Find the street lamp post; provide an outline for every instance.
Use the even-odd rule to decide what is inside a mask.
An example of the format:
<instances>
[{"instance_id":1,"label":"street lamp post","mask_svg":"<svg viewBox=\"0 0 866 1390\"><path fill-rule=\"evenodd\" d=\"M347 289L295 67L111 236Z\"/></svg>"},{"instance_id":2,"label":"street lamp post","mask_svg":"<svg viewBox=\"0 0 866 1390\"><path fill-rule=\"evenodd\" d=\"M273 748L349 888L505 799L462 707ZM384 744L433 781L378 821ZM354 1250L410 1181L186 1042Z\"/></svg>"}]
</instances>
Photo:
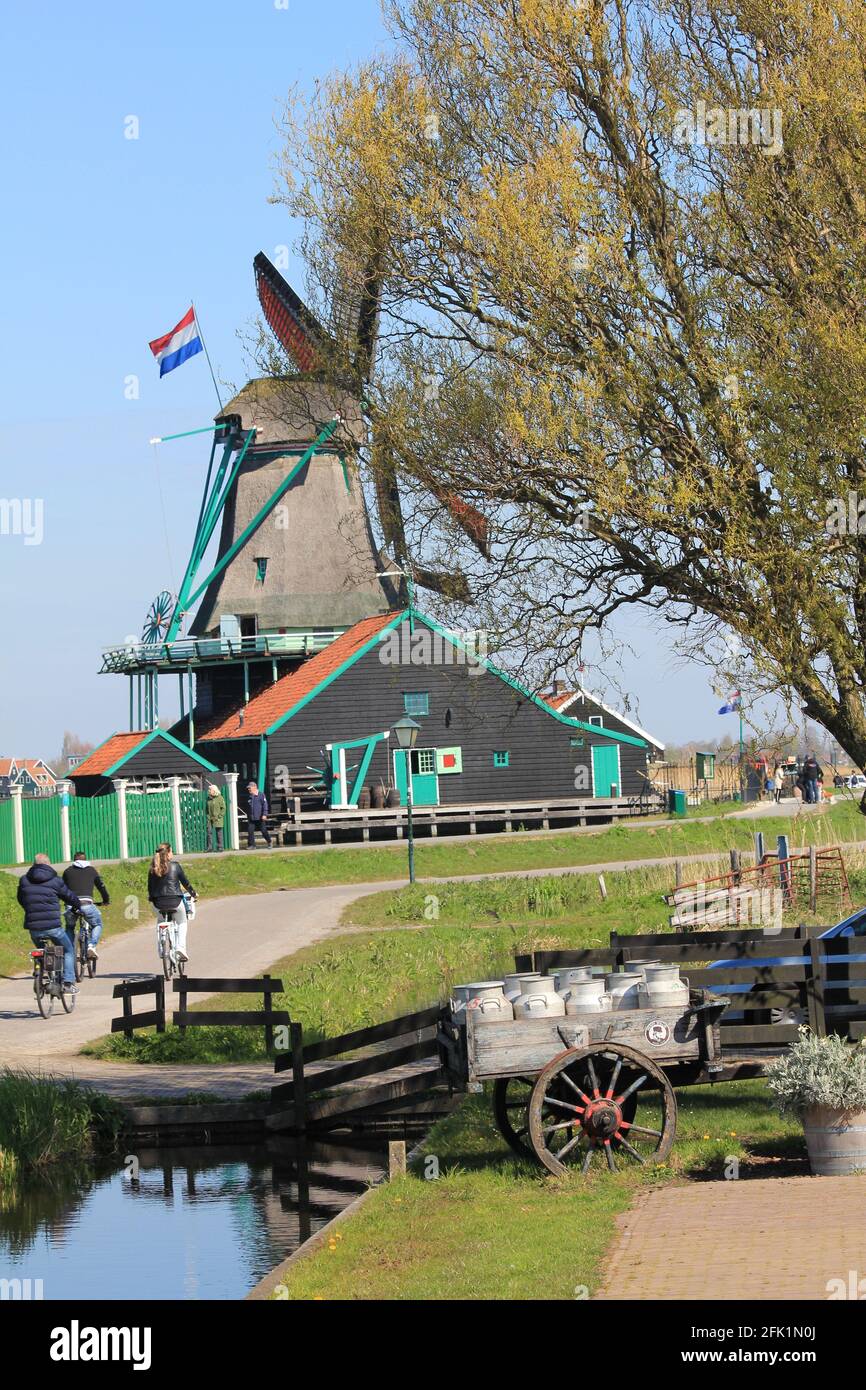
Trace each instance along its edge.
<instances>
[{"instance_id":1,"label":"street lamp post","mask_svg":"<svg viewBox=\"0 0 866 1390\"><path fill-rule=\"evenodd\" d=\"M415 745L420 726L408 716L396 721L393 729L398 745L404 751L405 759L407 795L407 820L409 879L411 885L415 883L413 824L412 807L412 789L411 752Z\"/></svg>"}]
</instances>

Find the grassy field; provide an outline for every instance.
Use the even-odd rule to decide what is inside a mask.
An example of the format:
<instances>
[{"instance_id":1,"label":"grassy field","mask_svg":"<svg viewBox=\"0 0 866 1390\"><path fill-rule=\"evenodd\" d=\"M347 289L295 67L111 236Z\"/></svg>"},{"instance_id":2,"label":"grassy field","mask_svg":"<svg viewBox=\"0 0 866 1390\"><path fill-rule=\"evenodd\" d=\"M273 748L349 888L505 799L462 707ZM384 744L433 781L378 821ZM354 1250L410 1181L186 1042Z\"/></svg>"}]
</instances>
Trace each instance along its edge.
<instances>
[{"instance_id":1,"label":"grassy field","mask_svg":"<svg viewBox=\"0 0 866 1390\"><path fill-rule=\"evenodd\" d=\"M374 1190L359 1212L338 1226L332 1238L288 1273L279 1296L291 1299L474 1300L574 1300L593 1295L599 1284L604 1254L613 1235L616 1215L627 1207L642 1188L722 1177L732 1158L738 1160L740 1178L808 1172L800 1125L777 1117L760 1082L679 1091L679 1134L667 1166L553 1179L514 1158L497 1132L487 1096L468 1098L455 1113L432 1130L411 1173ZM427 1155L434 1155L440 1177L425 1177Z\"/></svg>"},{"instance_id":2,"label":"grassy field","mask_svg":"<svg viewBox=\"0 0 866 1390\"><path fill-rule=\"evenodd\" d=\"M813 842L822 845L866 839L866 822L852 799L833 806L824 814L742 821L718 817L706 823L685 821L657 822L638 829L619 824L593 833L528 834L482 837L439 844L422 840L417 845L416 862L418 877L460 878L468 875L534 869L559 869L614 861L725 852L730 848L751 849L754 832L762 829L772 844L777 834L788 833L793 847ZM196 857L188 866L193 883L202 895L211 898L277 889L405 878L406 846L395 844L365 848L330 849ZM104 917L110 934L130 929L149 911L145 898L147 864L144 860L108 866L103 872L113 900ZM30 940L21 929L21 913L15 899L17 883L13 875L0 872L0 974L26 971Z\"/></svg>"},{"instance_id":3,"label":"grassy field","mask_svg":"<svg viewBox=\"0 0 866 1390\"><path fill-rule=\"evenodd\" d=\"M95 1152L112 1147L122 1127L123 1112L111 1099L70 1081L57 1081L24 1073L0 1072L0 1191L14 1191L18 1177L33 1172L38 1173L61 1161L85 1160Z\"/></svg>"},{"instance_id":4,"label":"grassy field","mask_svg":"<svg viewBox=\"0 0 866 1390\"><path fill-rule=\"evenodd\" d=\"M606 945L611 929L626 933L667 928L667 911L660 896L670 885L670 871L660 865L605 875L608 898L602 902L594 874L425 885L374 894L351 905L344 914L345 925L366 929L315 944L270 967L285 982L285 993L275 996L276 1005L302 1023L309 1041L366 1026L448 997L453 983L499 976L512 965L514 954L555 947L594 947ZM265 1059L263 1031L205 1027L184 1033L170 1027L163 1034L142 1030L130 1042L117 1035L100 1039L83 1050L88 1055L111 1060L134 1060L142 1063L244 1061ZM232 995L201 1002L195 1007L213 1009L257 1008L256 996ZM852 891L857 902L866 899L866 869L852 870Z\"/></svg>"}]
</instances>

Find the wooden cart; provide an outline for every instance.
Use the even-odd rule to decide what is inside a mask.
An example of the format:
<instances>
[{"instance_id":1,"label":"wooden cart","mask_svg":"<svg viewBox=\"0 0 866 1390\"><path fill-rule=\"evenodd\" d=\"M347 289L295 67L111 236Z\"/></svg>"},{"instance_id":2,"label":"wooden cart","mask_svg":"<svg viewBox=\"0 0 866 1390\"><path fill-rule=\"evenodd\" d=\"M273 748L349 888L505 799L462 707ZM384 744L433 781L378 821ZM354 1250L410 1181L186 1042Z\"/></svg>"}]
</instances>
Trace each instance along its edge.
<instances>
[{"instance_id":1,"label":"wooden cart","mask_svg":"<svg viewBox=\"0 0 866 1390\"><path fill-rule=\"evenodd\" d=\"M477 1092L492 1081L495 1119L505 1139L518 1154L538 1162L558 1176L577 1166L585 1174L596 1155L614 1171L618 1162L663 1163L675 1139L677 1103L666 1069L675 1068L678 1083L721 1068L719 1019L728 1001L705 990L692 990L688 1007L646 1008L555 1018L487 1021L473 1008L444 1016L437 1035L443 1064L453 1089Z\"/></svg>"}]
</instances>

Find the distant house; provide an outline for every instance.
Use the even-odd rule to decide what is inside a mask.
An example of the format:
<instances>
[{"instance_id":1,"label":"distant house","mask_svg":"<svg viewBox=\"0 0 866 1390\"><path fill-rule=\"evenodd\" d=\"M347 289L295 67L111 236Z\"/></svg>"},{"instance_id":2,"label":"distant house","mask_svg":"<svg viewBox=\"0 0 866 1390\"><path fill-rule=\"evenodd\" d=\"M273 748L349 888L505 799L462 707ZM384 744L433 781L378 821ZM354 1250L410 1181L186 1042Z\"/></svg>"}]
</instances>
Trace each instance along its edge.
<instances>
[{"instance_id":1,"label":"distant house","mask_svg":"<svg viewBox=\"0 0 866 1390\"><path fill-rule=\"evenodd\" d=\"M555 681L553 690L544 697L549 705L558 712L597 728L609 729L613 732L634 734L646 741L650 748L649 761L656 761L664 757L665 744L625 715L606 704L580 686L569 688L564 681Z\"/></svg>"},{"instance_id":2,"label":"distant house","mask_svg":"<svg viewBox=\"0 0 866 1390\"><path fill-rule=\"evenodd\" d=\"M0 760L0 796L9 796L12 787L21 787L23 794L30 797L49 796L55 792L58 779L53 770L41 759L25 759L7 758Z\"/></svg>"}]
</instances>

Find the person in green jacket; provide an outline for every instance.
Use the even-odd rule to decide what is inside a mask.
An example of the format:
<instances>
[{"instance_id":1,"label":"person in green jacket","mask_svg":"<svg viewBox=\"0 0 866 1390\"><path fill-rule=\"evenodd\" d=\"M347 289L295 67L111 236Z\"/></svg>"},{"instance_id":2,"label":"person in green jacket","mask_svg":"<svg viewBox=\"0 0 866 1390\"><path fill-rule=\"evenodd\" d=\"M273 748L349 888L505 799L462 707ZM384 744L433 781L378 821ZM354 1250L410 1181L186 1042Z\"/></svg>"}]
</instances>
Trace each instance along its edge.
<instances>
[{"instance_id":1,"label":"person in green jacket","mask_svg":"<svg viewBox=\"0 0 866 1390\"><path fill-rule=\"evenodd\" d=\"M208 797L206 809L207 829L207 848L210 852L214 847L214 839L217 852L223 850L223 839L226 810L225 800L219 789L215 784L210 784L208 790Z\"/></svg>"}]
</instances>

